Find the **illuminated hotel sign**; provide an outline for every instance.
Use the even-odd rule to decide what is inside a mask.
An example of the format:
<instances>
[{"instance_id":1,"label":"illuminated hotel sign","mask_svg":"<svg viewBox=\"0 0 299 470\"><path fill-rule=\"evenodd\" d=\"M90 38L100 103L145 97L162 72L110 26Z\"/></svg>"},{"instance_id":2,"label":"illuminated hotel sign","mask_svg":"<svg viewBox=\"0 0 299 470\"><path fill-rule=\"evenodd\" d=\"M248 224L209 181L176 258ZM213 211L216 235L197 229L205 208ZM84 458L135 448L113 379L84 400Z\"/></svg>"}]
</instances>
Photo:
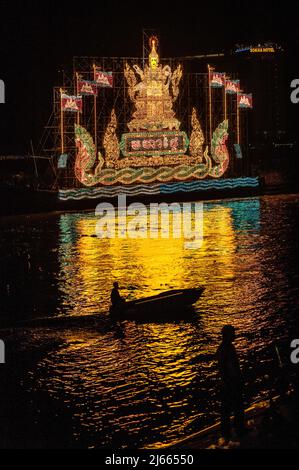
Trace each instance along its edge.
<instances>
[{"instance_id":1,"label":"illuminated hotel sign","mask_svg":"<svg viewBox=\"0 0 299 470\"><path fill-rule=\"evenodd\" d=\"M157 132L147 133L146 138L144 133L133 133L124 135L121 147L123 155L127 157L132 156L145 155L149 156L162 155L177 155L181 154L184 155L188 148L189 142L188 138L185 132Z\"/></svg>"},{"instance_id":2,"label":"illuminated hotel sign","mask_svg":"<svg viewBox=\"0 0 299 470\"><path fill-rule=\"evenodd\" d=\"M252 53L275 53L275 51L274 47L257 47L255 48L251 48L250 51Z\"/></svg>"},{"instance_id":3,"label":"illuminated hotel sign","mask_svg":"<svg viewBox=\"0 0 299 470\"><path fill-rule=\"evenodd\" d=\"M271 54L276 53L279 48L278 46L275 47L271 45L265 45L263 46L261 45L256 46L258 47L252 46L241 47L235 50L235 53L242 53L249 52L253 54L255 53L259 54L264 53L269 53Z\"/></svg>"}]
</instances>

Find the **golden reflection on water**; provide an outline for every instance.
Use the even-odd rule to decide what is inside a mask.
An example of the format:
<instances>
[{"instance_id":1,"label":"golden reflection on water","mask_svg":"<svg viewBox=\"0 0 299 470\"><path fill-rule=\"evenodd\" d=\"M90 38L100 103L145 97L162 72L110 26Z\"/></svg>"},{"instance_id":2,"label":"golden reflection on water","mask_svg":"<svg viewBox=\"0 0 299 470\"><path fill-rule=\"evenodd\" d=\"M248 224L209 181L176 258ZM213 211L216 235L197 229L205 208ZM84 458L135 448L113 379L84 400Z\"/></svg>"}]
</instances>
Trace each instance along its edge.
<instances>
[{"instance_id":1,"label":"golden reflection on water","mask_svg":"<svg viewBox=\"0 0 299 470\"><path fill-rule=\"evenodd\" d=\"M248 332L253 332L262 321L253 311L263 292L264 278L262 260L264 252L253 248L260 234L260 208L258 200L225 204L208 204L205 208L203 222L203 244L197 251L186 248L184 236L177 239L100 239L96 237L96 217L89 214L61 215L60 225L61 231L59 251L60 272L59 279L65 310L71 315L82 315L101 311L106 322L112 283L118 280L126 297L137 298L172 289L196 287L202 285L206 287L206 293L196 306L197 317L192 322L138 324L127 322L119 330L112 327L106 331L70 331L64 339L66 345L40 366L57 378L46 385L54 395L59 392L59 383L62 383L68 400L76 403L77 434L107 430L102 442L109 444L119 432L129 433L131 442L166 442L184 434L189 424L199 416L209 415L206 408L215 395L215 373L214 355L221 328L228 321ZM240 338L238 345L243 352L248 345ZM197 393L202 393L201 401L193 400ZM247 279L249 271L255 276Z\"/></svg>"},{"instance_id":2,"label":"golden reflection on water","mask_svg":"<svg viewBox=\"0 0 299 470\"><path fill-rule=\"evenodd\" d=\"M298 326L298 267L294 253L298 237L298 199L290 196L206 203L204 209L204 244L199 250L187 250L184 239L99 240L95 234L97 219L93 214L67 214L41 222L38 233L34 223L23 228L19 233L38 245L40 239L46 239L43 263L44 271L39 285L45 298L50 300L43 289L49 280L44 274L51 271L53 288L57 302L54 308L50 305L48 312L55 314L84 315L101 311L100 322L92 325L39 330L32 333L33 344L38 337L43 345L54 339L54 347L31 370L31 387L26 387L26 392L35 389L46 391L72 411L73 434L83 446L121 448L171 442L215 421L219 412L217 401L218 376L215 361L215 352L220 340L219 333L224 324L230 323L238 327L237 347L242 364L247 366L251 402L268 396L270 385L262 382L273 361L272 343L287 336L291 324ZM206 287L205 294L196 306L194 318L179 322L136 323L126 321L118 328L109 320L108 311L111 286L115 278L121 283L123 294L132 298L146 296L171 288ZM31 341L30 332L26 332L26 341ZM56 242L57 225L61 234Z\"/></svg>"},{"instance_id":3,"label":"golden reflection on water","mask_svg":"<svg viewBox=\"0 0 299 470\"><path fill-rule=\"evenodd\" d=\"M203 231L204 235L203 245L199 249L193 250L186 248L186 241L183 235L178 239L153 239L149 238L145 239L100 239L96 237L96 227L97 219L91 216L81 217L73 221L73 229L77 235L72 245L63 243L60 247L60 262L63 273L61 277L68 287L68 295L76 302L70 302L73 306L73 311L69 314L83 314L93 312L97 309L107 310L109 303L109 296L112 284L116 279L120 282L124 295L130 298L146 296L162 291L174 288L189 288L207 284L210 279L225 278L231 283L234 277L234 265L233 260L236 247L236 241L231 218L231 208L218 206L216 210L205 211Z\"/></svg>"},{"instance_id":4,"label":"golden reflection on water","mask_svg":"<svg viewBox=\"0 0 299 470\"><path fill-rule=\"evenodd\" d=\"M174 325L168 324L162 329L157 325L149 324L144 327L144 335L145 339L144 344L144 353L146 360L150 365L150 373L154 375L159 382L163 383L165 387L171 388L180 387L187 387L194 379L196 375L196 369L190 363L186 365L185 357L190 357L189 345L180 325Z\"/></svg>"}]
</instances>

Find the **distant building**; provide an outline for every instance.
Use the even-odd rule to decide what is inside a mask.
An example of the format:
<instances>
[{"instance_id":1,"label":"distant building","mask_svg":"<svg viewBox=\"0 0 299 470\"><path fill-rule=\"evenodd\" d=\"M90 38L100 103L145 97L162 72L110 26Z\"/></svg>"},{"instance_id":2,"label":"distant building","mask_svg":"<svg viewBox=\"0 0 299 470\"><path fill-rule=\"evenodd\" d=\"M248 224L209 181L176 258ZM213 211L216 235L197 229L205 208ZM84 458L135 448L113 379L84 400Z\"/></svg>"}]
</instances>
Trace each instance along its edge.
<instances>
[{"instance_id":1,"label":"distant building","mask_svg":"<svg viewBox=\"0 0 299 470\"><path fill-rule=\"evenodd\" d=\"M253 93L253 110L248 113L248 142L251 147L258 147L259 150L277 146L290 145L292 142L288 117L290 102L290 77L288 77L287 54L281 46L271 42L261 44L237 45L230 51L224 51L213 54L189 57L185 59L192 59L192 71L205 71L208 63L216 68L218 72L225 72L241 80L241 86L244 93Z\"/></svg>"},{"instance_id":2,"label":"distant building","mask_svg":"<svg viewBox=\"0 0 299 470\"><path fill-rule=\"evenodd\" d=\"M254 101L254 119L251 120L250 127L250 139L251 145L260 147L262 145L268 147L273 145L286 143L288 125L287 120L287 113L289 101L289 86L287 74L286 59L285 51L278 45L270 42L262 44L244 45L237 45L233 53L236 64L241 72L243 83L245 82L246 88L253 93Z\"/></svg>"}]
</instances>

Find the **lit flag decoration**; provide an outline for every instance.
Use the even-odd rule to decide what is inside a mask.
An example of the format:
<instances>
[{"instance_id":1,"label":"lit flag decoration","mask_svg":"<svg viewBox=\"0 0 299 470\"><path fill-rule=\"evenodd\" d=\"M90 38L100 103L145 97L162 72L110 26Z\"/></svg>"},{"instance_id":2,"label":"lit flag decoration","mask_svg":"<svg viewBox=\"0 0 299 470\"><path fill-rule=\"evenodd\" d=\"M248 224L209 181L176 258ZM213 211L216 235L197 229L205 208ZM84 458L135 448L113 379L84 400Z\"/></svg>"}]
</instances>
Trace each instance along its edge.
<instances>
[{"instance_id":1,"label":"lit flag decoration","mask_svg":"<svg viewBox=\"0 0 299 470\"><path fill-rule=\"evenodd\" d=\"M211 71L209 75L209 82L211 87L214 88L221 88L225 86L225 78L226 74L224 73L220 73L213 71Z\"/></svg>"},{"instance_id":2,"label":"lit flag decoration","mask_svg":"<svg viewBox=\"0 0 299 470\"><path fill-rule=\"evenodd\" d=\"M241 89L240 84L240 80L232 80L228 79L230 80L226 80L225 89L226 87L226 93L229 94L235 94L240 93Z\"/></svg>"},{"instance_id":3,"label":"lit flag decoration","mask_svg":"<svg viewBox=\"0 0 299 470\"><path fill-rule=\"evenodd\" d=\"M82 113L83 104L82 100L82 96L69 96L65 94L62 94L61 99L61 103L63 112L67 112Z\"/></svg>"},{"instance_id":4,"label":"lit flag decoration","mask_svg":"<svg viewBox=\"0 0 299 470\"><path fill-rule=\"evenodd\" d=\"M238 96L238 106L239 108L252 109L253 107L253 99L252 94L247 94L239 93Z\"/></svg>"},{"instance_id":5,"label":"lit flag decoration","mask_svg":"<svg viewBox=\"0 0 299 470\"><path fill-rule=\"evenodd\" d=\"M78 92L80 95L91 96L95 96L98 94L98 90L96 82L92 81L80 80L78 82Z\"/></svg>"},{"instance_id":6,"label":"lit flag decoration","mask_svg":"<svg viewBox=\"0 0 299 470\"><path fill-rule=\"evenodd\" d=\"M111 72L105 72L96 68L95 69L95 81L97 85L97 86L107 88L113 88L114 84L114 80L113 73Z\"/></svg>"}]
</instances>

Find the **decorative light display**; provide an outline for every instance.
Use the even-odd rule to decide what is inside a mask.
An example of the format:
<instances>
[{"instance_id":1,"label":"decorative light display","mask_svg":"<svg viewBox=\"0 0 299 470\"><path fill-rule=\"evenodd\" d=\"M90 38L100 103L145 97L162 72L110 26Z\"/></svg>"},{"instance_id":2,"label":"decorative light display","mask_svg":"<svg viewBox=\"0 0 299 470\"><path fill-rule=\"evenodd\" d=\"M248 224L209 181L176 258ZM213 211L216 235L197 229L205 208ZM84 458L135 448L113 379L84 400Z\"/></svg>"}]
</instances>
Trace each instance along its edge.
<instances>
[{"instance_id":1,"label":"decorative light display","mask_svg":"<svg viewBox=\"0 0 299 470\"><path fill-rule=\"evenodd\" d=\"M247 94L239 93L238 96L237 101L238 99L238 104L239 108L243 108L252 109L253 107L253 99L252 94Z\"/></svg>"},{"instance_id":2,"label":"decorative light display","mask_svg":"<svg viewBox=\"0 0 299 470\"><path fill-rule=\"evenodd\" d=\"M101 197L110 198L114 198L121 194L129 196L136 196L144 194L151 195L164 195L175 194L181 192L189 193L196 192L202 192L222 190L253 189L258 189L260 185L260 179L256 177L249 177L245 178L223 179L173 183L166 183L142 184L127 186L117 186L94 188L87 188L64 190L59 190L59 199L62 201L66 201L90 199L95 199Z\"/></svg>"},{"instance_id":3,"label":"decorative light display","mask_svg":"<svg viewBox=\"0 0 299 470\"><path fill-rule=\"evenodd\" d=\"M93 96L98 94L98 88L96 82L92 81L82 80L78 80L77 85L78 94L88 96Z\"/></svg>"},{"instance_id":4,"label":"decorative light display","mask_svg":"<svg viewBox=\"0 0 299 470\"><path fill-rule=\"evenodd\" d=\"M69 96L65 94L61 94L61 106L63 111L66 112L73 112L75 113L82 112L82 107L83 103L82 100L82 96Z\"/></svg>"},{"instance_id":5,"label":"decorative light display","mask_svg":"<svg viewBox=\"0 0 299 470\"><path fill-rule=\"evenodd\" d=\"M240 92L240 80L235 80L227 79L226 82L225 86L226 88L226 93L229 94L236 94Z\"/></svg>"},{"instance_id":6,"label":"decorative light display","mask_svg":"<svg viewBox=\"0 0 299 470\"><path fill-rule=\"evenodd\" d=\"M219 73L212 70L214 69L210 69L209 80L210 83L210 87L215 88L222 88L224 85L225 87L225 73Z\"/></svg>"},{"instance_id":7,"label":"decorative light display","mask_svg":"<svg viewBox=\"0 0 299 470\"><path fill-rule=\"evenodd\" d=\"M181 124L175 117L173 106L179 95L179 86L182 76L182 69L179 65L173 74L169 66L162 67L159 63L159 57L156 48L156 41L152 40L152 50L149 57L149 65L145 65L144 70L141 70L139 66L135 65L133 71L127 63L125 71L125 75L129 88L129 95L136 108L132 121L127 125L131 132L153 131L170 130L179 130ZM139 76L139 81L136 77Z\"/></svg>"},{"instance_id":8,"label":"decorative light display","mask_svg":"<svg viewBox=\"0 0 299 470\"><path fill-rule=\"evenodd\" d=\"M189 140L187 133L180 131L181 123L176 117L174 110L174 105L179 95L179 87L183 74L181 64L173 72L170 66L161 66L157 48L157 39L152 37L149 61L142 70L137 64L132 68L126 63L124 73L128 86L128 94L135 107L132 119L128 124L129 133L124 133L119 143L117 135L117 119L114 109L104 139L105 156L97 152L97 144L85 128L77 123L75 128L77 149L77 153L75 169L77 179L84 185L90 187L98 185L111 186L119 184L130 185L134 183L143 184L188 181L203 179L207 177L219 178L225 174L229 164L229 155L226 143L228 138L228 121L224 120L210 136L210 147L204 148L205 140L195 108L192 114L192 132ZM108 75L98 70L95 66L95 83L105 79L109 80Z\"/></svg>"},{"instance_id":9,"label":"decorative light display","mask_svg":"<svg viewBox=\"0 0 299 470\"><path fill-rule=\"evenodd\" d=\"M132 156L146 156L175 155L184 154L188 150L189 142L187 135L183 132L179 133L175 132L152 132L147 134L145 138L144 133L138 133L124 134L121 143L121 148L123 155L127 157Z\"/></svg>"},{"instance_id":10,"label":"decorative light display","mask_svg":"<svg viewBox=\"0 0 299 470\"><path fill-rule=\"evenodd\" d=\"M97 67L96 66L94 70L95 76L95 81L97 85L98 86L104 88L113 88L114 82L113 72L107 72L103 71Z\"/></svg>"}]
</instances>

